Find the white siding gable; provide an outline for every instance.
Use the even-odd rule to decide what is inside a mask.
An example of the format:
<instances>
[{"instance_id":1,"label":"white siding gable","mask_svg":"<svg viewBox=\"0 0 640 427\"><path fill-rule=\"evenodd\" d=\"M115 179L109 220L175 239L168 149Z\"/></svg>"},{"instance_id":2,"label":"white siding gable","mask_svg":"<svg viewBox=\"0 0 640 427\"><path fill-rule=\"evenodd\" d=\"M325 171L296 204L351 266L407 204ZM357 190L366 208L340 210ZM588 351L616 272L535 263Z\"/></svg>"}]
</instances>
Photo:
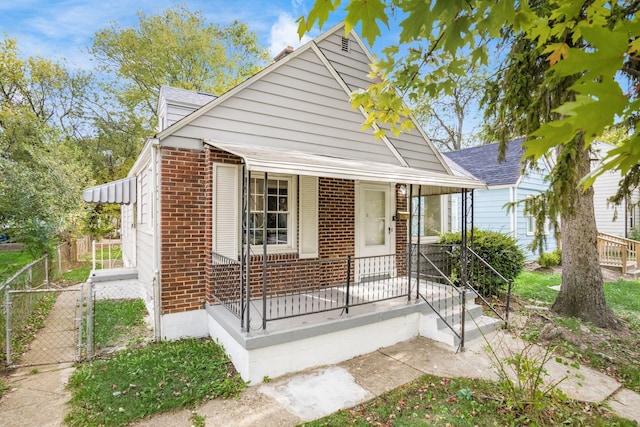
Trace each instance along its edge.
<instances>
[{"instance_id":1,"label":"white siding gable","mask_svg":"<svg viewBox=\"0 0 640 427\"><path fill-rule=\"evenodd\" d=\"M362 131L363 116L360 111L352 109L348 95L313 49L308 49L235 93L232 97L222 98L216 106L173 133L174 137L193 138L263 147L271 147L353 159L366 160L397 165L401 164L381 139L376 139L371 131Z\"/></svg>"}]
</instances>

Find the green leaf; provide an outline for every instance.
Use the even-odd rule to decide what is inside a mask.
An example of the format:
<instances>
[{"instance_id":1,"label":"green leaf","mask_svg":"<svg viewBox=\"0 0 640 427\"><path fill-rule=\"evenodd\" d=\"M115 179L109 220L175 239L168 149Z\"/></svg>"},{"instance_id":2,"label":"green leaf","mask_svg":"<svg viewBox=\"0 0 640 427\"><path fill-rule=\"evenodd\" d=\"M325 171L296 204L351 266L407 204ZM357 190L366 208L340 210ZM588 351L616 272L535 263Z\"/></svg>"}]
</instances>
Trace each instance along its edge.
<instances>
[{"instance_id":1,"label":"green leaf","mask_svg":"<svg viewBox=\"0 0 640 427\"><path fill-rule=\"evenodd\" d=\"M334 12L341 4L341 0L316 0L313 5L306 18L303 16L299 17L296 21L298 24L298 35L300 39L308 32L312 29L316 22L317 22L320 29L328 19L330 13Z\"/></svg>"},{"instance_id":2,"label":"green leaf","mask_svg":"<svg viewBox=\"0 0 640 427\"><path fill-rule=\"evenodd\" d=\"M377 21L380 20L388 27L388 18L385 9L385 4L380 0L362 0L358 1L351 1L346 8L347 14L345 18L345 32L348 33L360 22L362 23L362 36L372 45L380 34L380 29Z\"/></svg>"}]
</instances>

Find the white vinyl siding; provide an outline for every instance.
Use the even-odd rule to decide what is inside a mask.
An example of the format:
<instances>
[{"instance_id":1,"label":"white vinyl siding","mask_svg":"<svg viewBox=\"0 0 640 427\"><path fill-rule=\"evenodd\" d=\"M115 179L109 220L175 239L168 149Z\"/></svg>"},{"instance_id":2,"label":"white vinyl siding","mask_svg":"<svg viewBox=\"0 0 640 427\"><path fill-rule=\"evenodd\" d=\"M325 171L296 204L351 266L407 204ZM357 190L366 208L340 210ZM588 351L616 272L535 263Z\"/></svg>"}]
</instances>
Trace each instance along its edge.
<instances>
[{"instance_id":1,"label":"white vinyl siding","mask_svg":"<svg viewBox=\"0 0 640 427\"><path fill-rule=\"evenodd\" d=\"M138 204L138 216L137 221L141 229L151 232L152 226L152 200L151 179L152 175L150 169L150 165L142 170L138 178L139 189Z\"/></svg>"},{"instance_id":2,"label":"white vinyl siding","mask_svg":"<svg viewBox=\"0 0 640 427\"><path fill-rule=\"evenodd\" d=\"M314 258L318 257L318 178L309 176L300 176L299 183L300 211L300 245L299 258Z\"/></svg>"},{"instance_id":3,"label":"white vinyl siding","mask_svg":"<svg viewBox=\"0 0 640 427\"><path fill-rule=\"evenodd\" d=\"M348 96L313 50L309 50L241 90L186 126L175 131L172 136L200 140L224 141L262 147L270 147L330 156L371 161L401 165L382 140L376 139L372 132L362 131L363 115L352 107Z\"/></svg>"},{"instance_id":4,"label":"white vinyl siding","mask_svg":"<svg viewBox=\"0 0 640 427\"><path fill-rule=\"evenodd\" d=\"M233 165L216 164L215 169L213 191L213 232L214 252L233 259L237 259L239 248L238 244L239 222L238 194L239 194L238 170L237 166Z\"/></svg>"}]
</instances>

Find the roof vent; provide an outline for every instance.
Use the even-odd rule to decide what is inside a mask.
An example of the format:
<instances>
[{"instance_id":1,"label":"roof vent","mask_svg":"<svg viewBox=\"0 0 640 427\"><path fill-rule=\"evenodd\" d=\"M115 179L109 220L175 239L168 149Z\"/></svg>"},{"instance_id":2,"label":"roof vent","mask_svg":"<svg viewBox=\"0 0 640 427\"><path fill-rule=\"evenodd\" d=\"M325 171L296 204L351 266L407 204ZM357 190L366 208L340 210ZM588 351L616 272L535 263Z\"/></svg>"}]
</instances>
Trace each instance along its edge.
<instances>
[{"instance_id":1,"label":"roof vent","mask_svg":"<svg viewBox=\"0 0 640 427\"><path fill-rule=\"evenodd\" d=\"M294 50L295 49L291 46L286 46L283 50L274 57L274 61L276 62L282 59L293 52Z\"/></svg>"},{"instance_id":2,"label":"roof vent","mask_svg":"<svg viewBox=\"0 0 640 427\"><path fill-rule=\"evenodd\" d=\"M341 50L345 52L349 52L349 39L345 37L342 37L341 44Z\"/></svg>"}]
</instances>

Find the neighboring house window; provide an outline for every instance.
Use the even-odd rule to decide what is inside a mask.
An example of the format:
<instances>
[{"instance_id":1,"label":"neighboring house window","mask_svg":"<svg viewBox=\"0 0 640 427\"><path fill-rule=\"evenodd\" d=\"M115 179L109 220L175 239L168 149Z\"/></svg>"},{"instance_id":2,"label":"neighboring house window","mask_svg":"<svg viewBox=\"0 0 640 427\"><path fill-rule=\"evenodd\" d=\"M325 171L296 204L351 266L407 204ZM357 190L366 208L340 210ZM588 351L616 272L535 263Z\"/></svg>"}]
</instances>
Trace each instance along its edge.
<instances>
[{"instance_id":1,"label":"neighboring house window","mask_svg":"<svg viewBox=\"0 0 640 427\"><path fill-rule=\"evenodd\" d=\"M526 218L526 234L529 235L534 235L536 231L536 227L535 218L533 215L527 213ZM550 221L546 220L544 226L543 234L545 235L549 234L549 222Z\"/></svg>"},{"instance_id":2,"label":"neighboring house window","mask_svg":"<svg viewBox=\"0 0 640 427\"><path fill-rule=\"evenodd\" d=\"M267 211L264 213L264 177L251 177L251 200L250 241L251 245L263 245L265 238L267 245L284 248L293 248L295 241L293 227L295 199L294 182L293 177L286 177L269 175L267 183ZM263 235L265 220L266 222L266 236Z\"/></svg>"},{"instance_id":3,"label":"neighboring house window","mask_svg":"<svg viewBox=\"0 0 640 427\"><path fill-rule=\"evenodd\" d=\"M442 211L442 202L440 196L432 195L434 196L421 196L422 202L420 204L420 197L412 197L412 203L413 219L411 228L412 232L412 236L432 237L439 236L443 230Z\"/></svg>"}]
</instances>

